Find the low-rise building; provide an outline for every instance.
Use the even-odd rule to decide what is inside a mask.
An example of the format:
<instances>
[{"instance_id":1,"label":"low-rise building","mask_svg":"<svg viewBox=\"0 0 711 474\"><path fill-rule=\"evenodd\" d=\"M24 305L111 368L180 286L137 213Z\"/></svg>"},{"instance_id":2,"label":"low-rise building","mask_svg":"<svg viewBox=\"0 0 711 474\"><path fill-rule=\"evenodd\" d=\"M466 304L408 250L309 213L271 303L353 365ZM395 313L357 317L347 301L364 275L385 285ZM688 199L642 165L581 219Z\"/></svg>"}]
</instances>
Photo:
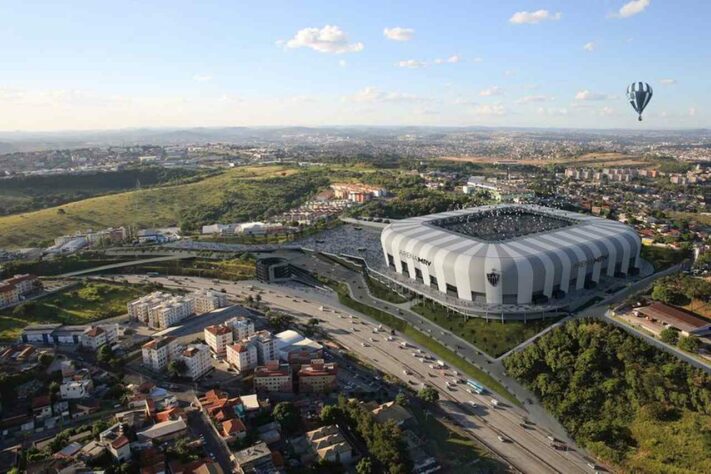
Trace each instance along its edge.
<instances>
[{"instance_id":1,"label":"low-rise building","mask_svg":"<svg viewBox=\"0 0 711 474\"><path fill-rule=\"evenodd\" d=\"M190 296L178 296L163 292L155 292L128 303L127 306L129 317L144 323L153 328L164 329L178 322L195 313L195 299Z\"/></svg>"},{"instance_id":2,"label":"low-rise building","mask_svg":"<svg viewBox=\"0 0 711 474\"><path fill-rule=\"evenodd\" d=\"M287 364L281 364L277 361L269 361L265 365L256 367L254 373L254 387L256 391L272 392L289 393L293 392L293 384L291 367Z\"/></svg>"},{"instance_id":3,"label":"low-rise building","mask_svg":"<svg viewBox=\"0 0 711 474\"><path fill-rule=\"evenodd\" d=\"M234 454L240 473L240 474L267 473L275 472L275 468L273 463L272 452L264 442L260 442L250 447L239 451Z\"/></svg>"},{"instance_id":4,"label":"low-rise building","mask_svg":"<svg viewBox=\"0 0 711 474\"><path fill-rule=\"evenodd\" d=\"M73 400L87 398L91 396L94 388L94 384L88 371L81 371L71 377L65 378L60 386L60 397L64 400Z\"/></svg>"},{"instance_id":5,"label":"low-rise building","mask_svg":"<svg viewBox=\"0 0 711 474\"><path fill-rule=\"evenodd\" d=\"M225 325L221 324L219 325L215 325L209 326L204 329L204 337L207 344L217 356L225 357L227 348L233 341L233 333L231 328Z\"/></svg>"},{"instance_id":6,"label":"low-rise building","mask_svg":"<svg viewBox=\"0 0 711 474\"><path fill-rule=\"evenodd\" d=\"M233 317L224 322L223 324L231 329L233 333L233 341L241 341L247 339L255 334L255 330L254 323L249 319L242 317Z\"/></svg>"},{"instance_id":7,"label":"low-rise building","mask_svg":"<svg viewBox=\"0 0 711 474\"><path fill-rule=\"evenodd\" d=\"M352 462L353 458L353 449L336 425L328 425L306 433L306 436L317 458L321 461L326 461L344 464L348 464Z\"/></svg>"},{"instance_id":8,"label":"low-rise building","mask_svg":"<svg viewBox=\"0 0 711 474\"><path fill-rule=\"evenodd\" d=\"M247 341L243 341L242 343L237 343L227 346L226 353L226 358L227 362L241 372L252 370L258 365L256 345L252 344Z\"/></svg>"},{"instance_id":9,"label":"low-rise building","mask_svg":"<svg viewBox=\"0 0 711 474\"><path fill-rule=\"evenodd\" d=\"M299 380L299 391L302 393L324 393L332 391L337 388L337 379L338 367L336 363L327 363L322 359L314 359L310 364L302 365L298 372Z\"/></svg>"},{"instance_id":10,"label":"low-rise building","mask_svg":"<svg viewBox=\"0 0 711 474\"><path fill-rule=\"evenodd\" d=\"M17 274L10 278L0 281L0 307L19 302L27 295L41 288L41 284L37 277L37 276L29 274Z\"/></svg>"},{"instance_id":11,"label":"low-rise building","mask_svg":"<svg viewBox=\"0 0 711 474\"><path fill-rule=\"evenodd\" d=\"M237 418L233 418L222 422L221 427L221 435L226 439L231 440L238 439L242 439L246 437L247 430L244 424L241 420Z\"/></svg>"},{"instance_id":12,"label":"low-rise building","mask_svg":"<svg viewBox=\"0 0 711 474\"><path fill-rule=\"evenodd\" d=\"M644 317L661 328L673 328L679 331L685 336L693 335L698 336L705 336L711 334L711 323L686 310L679 308L660 302L655 302L650 305L634 309L634 315Z\"/></svg>"},{"instance_id":13,"label":"low-rise building","mask_svg":"<svg viewBox=\"0 0 711 474\"><path fill-rule=\"evenodd\" d=\"M119 334L118 323L110 324L91 325L86 328L80 337L80 346L95 350L106 344L111 345L118 341Z\"/></svg>"},{"instance_id":14,"label":"low-rise building","mask_svg":"<svg viewBox=\"0 0 711 474\"><path fill-rule=\"evenodd\" d=\"M117 423L99 434L99 441L111 454L116 461L121 462L128 462L131 458L131 453L130 442L124 433L123 424Z\"/></svg>"},{"instance_id":15,"label":"low-rise building","mask_svg":"<svg viewBox=\"0 0 711 474\"><path fill-rule=\"evenodd\" d=\"M197 380L212 369L210 353L210 348L204 344L193 344L195 345L190 345L181 353L181 359L186 363L186 375L193 380Z\"/></svg>"},{"instance_id":16,"label":"low-rise building","mask_svg":"<svg viewBox=\"0 0 711 474\"><path fill-rule=\"evenodd\" d=\"M160 336L152 340L142 346L142 353L143 365L156 372L160 372L166 368L169 362L176 359L179 353L179 345L177 339L172 336Z\"/></svg>"},{"instance_id":17,"label":"low-rise building","mask_svg":"<svg viewBox=\"0 0 711 474\"><path fill-rule=\"evenodd\" d=\"M158 442L160 443L172 440L182 436L187 432L187 425L181 416L177 420L170 420L156 424L147 429L137 433L138 439L142 441Z\"/></svg>"}]
</instances>

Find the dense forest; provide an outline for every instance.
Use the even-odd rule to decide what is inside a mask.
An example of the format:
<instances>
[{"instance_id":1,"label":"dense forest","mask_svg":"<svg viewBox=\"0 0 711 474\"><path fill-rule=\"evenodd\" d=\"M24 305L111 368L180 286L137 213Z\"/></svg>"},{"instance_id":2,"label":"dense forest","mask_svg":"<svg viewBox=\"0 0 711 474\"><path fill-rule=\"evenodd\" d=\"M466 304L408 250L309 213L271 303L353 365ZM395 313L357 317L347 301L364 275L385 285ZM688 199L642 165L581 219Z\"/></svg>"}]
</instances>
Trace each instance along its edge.
<instances>
[{"instance_id":1,"label":"dense forest","mask_svg":"<svg viewBox=\"0 0 711 474\"><path fill-rule=\"evenodd\" d=\"M99 195L162 184L172 184L182 182L197 177L198 172L185 169L169 169L158 167L140 167L111 172L99 172L80 174L67 174L48 176L19 176L0 180L0 215L7 215L31 211L59 205Z\"/></svg>"},{"instance_id":2,"label":"dense forest","mask_svg":"<svg viewBox=\"0 0 711 474\"><path fill-rule=\"evenodd\" d=\"M617 465L630 472L671 472L678 473L707 472L711 461L711 376L627 333L622 329L597 320L577 320L568 323L543 336L534 344L506 358L504 362L509 374L521 381L541 399L545 407L559 419L577 442L601 458Z\"/></svg>"}]
</instances>

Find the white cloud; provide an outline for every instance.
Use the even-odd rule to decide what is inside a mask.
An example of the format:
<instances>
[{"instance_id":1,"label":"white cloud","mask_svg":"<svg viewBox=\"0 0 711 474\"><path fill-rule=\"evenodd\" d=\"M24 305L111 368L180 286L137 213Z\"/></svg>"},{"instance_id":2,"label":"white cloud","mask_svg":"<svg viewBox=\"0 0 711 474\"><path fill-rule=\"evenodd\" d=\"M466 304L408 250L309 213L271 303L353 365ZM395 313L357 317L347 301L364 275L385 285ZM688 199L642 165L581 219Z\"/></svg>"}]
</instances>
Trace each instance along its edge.
<instances>
[{"instance_id":1,"label":"white cloud","mask_svg":"<svg viewBox=\"0 0 711 474\"><path fill-rule=\"evenodd\" d=\"M212 80L214 78L210 75L204 74L193 75L193 80L199 82L207 82Z\"/></svg>"},{"instance_id":2,"label":"white cloud","mask_svg":"<svg viewBox=\"0 0 711 474\"><path fill-rule=\"evenodd\" d=\"M294 37L289 40L285 43L281 41L276 44L284 44L288 48L300 48L305 47L323 53L341 54L361 51L364 47L363 43L359 42L350 43L346 34L338 26L332 25L327 25L322 28L305 28L297 32Z\"/></svg>"},{"instance_id":3,"label":"white cloud","mask_svg":"<svg viewBox=\"0 0 711 474\"><path fill-rule=\"evenodd\" d=\"M414 36L415 30L411 28L394 27L392 28L385 28L383 32L384 36L389 39L395 41L407 41L411 40Z\"/></svg>"},{"instance_id":4,"label":"white cloud","mask_svg":"<svg viewBox=\"0 0 711 474\"><path fill-rule=\"evenodd\" d=\"M632 0L627 3L620 8L617 14L617 16L621 18L625 18L633 16L642 12L651 4L651 0Z\"/></svg>"},{"instance_id":5,"label":"white cloud","mask_svg":"<svg viewBox=\"0 0 711 474\"><path fill-rule=\"evenodd\" d=\"M595 101L611 99L612 97L606 94L596 93L586 89L577 92L575 96L575 100L582 101Z\"/></svg>"},{"instance_id":6,"label":"white cloud","mask_svg":"<svg viewBox=\"0 0 711 474\"><path fill-rule=\"evenodd\" d=\"M342 98L346 101L360 103L371 103L406 102L419 103L430 102L430 99L425 98L406 93L394 91L392 92L385 92L370 86L357 91L355 94Z\"/></svg>"},{"instance_id":7,"label":"white cloud","mask_svg":"<svg viewBox=\"0 0 711 474\"><path fill-rule=\"evenodd\" d=\"M452 55L446 58L438 58L434 60L435 65L436 64L447 64L445 63L455 64L461 62L462 58L458 55Z\"/></svg>"},{"instance_id":8,"label":"white cloud","mask_svg":"<svg viewBox=\"0 0 711 474\"><path fill-rule=\"evenodd\" d=\"M539 115L552 116L564 116L568 114L568 110L565 108L555 108L547 107L549 108L540 107L536 110Z\"/></svg>"},{"instance_id":9,"label":"white cloud","mask_svg":"<svg viewBox=\"0 0 711 474\"><path fill-rule=\"evenodd\" d=\"M658 82L663 85L673 85L677 83L678 82L674 79L666 78L668 79L662 79Z\"/></svg>"},{"instance_id":10,"label":"white cloud","mask_svg":"<svg viewBox=\"0 0 711 474\"><path fill-rule=\"evenodd\" d=\"M695 116L697 111L695 107L690 107L688 110L688 115L692 117Z\"/></svg>"},{"instance_id":11,"label":"white cloud","mask_svg":"<svg viewBox=\"0 0 711 474\"><path fill-rule=\"evenodd\" d=\"M562 15L560 12L552 13L544 9L540 9L536 11L521 11L513 14L509 21L514 24L536 24L545 21L556 21L561 19Z\"/></svg>"},{"instance_id":12,"label":"white cloud","mask_svg":"<svg viewBox=\"0 0 711 474\"><path fill-rule=\"evenodd\" d=\"M516 103L522 104L529 103L536 103L552 101L555 98L542 95L530 95L528 96L522 97L522 98L516 101Z\"/></svg>"},{"instance_id":13,"label":"white cloud","mask_svg":"<svg viewBox=\"0 0 711 474\"><path fill-rule=\"evenodd\" d=\"M509 77L515 76L517 74L517 70L514 69L504 70L504 76Z\"/></svg>"},{"instance_id":14,"label":"white cloud","mask_svg":"<svg viewBox=\"0 0 711 474\"><path fill-rule=\"evenodd\" d=\"M484 104L475 106L473 112L478 115L491 116L502 116L506 114L506 110L504 106L500 104Z\"/></svg>"},{"instance_id":15,"label":"white cloud","mask_svg":"<svg viewBox=\"0 0 711 474\"><path fill-rule=\"evenodd\" d=\"M604 106L600 111L600 115L603 116L610 116L615 114L616 112L617 111L613 108L608 106Z\"/></svg>"},{"instance_id":16,"label":"white cloud","mask_svg":"<svg viewBox=\"0 0 711 474\"><path fill-rule=\"evenodd\" d=\"M485 97L499 95L503 94L502 93L502 89L498 86L492 86L487 88L480 91L479 95Z\"/></svg>"},{"instance_id":17,"label":"white cloud","mask_svg":"<svg viewBox=\"0 0 711 474\"><path fill-rule=\"evenodd\" d=\"M591 42L586 43L583 47L584 50L589 52L593 52L596 48L596 43L591 41Z\"/></svg>"},{"instance_id":18,"label":"white cloud","mask_svg":"<svg viewBox=\"0 0 711 474\"><path fill-rule=\"evenodd\" d=\"M340 59L338 63L341 68L342 66L342 68L347 66L347 61L344 59Z\"/></svg>"},{"instance_id":19,"label":"white cloud","mask_svg":"<svg viewBox=\"0 0 711 474\"><path fill-rule=\"evenodd\" d=\"M425 62L413 59L409 59L411 60L403 60L396 63L396 66L402 68L407 68L414 69L421 68L426 66Z\"/></svg>"}]
</instances>

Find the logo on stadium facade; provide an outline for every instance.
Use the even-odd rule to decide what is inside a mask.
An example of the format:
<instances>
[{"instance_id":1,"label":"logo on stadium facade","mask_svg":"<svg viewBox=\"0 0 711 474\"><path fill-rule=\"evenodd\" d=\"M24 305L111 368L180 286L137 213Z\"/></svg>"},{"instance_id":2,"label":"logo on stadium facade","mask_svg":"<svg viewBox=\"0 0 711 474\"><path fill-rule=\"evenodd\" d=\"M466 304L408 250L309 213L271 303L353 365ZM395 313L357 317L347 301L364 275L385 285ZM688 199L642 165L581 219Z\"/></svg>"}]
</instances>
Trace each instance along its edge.
<instances>
[{"instance_id":1,"label":"logo on stadium facade","mask_svg":"<svg viewBox=\"0 0 711 474\"><path fill-rule=\"evenodd\" d=\"M415 261L419 263L426 264L424 265L429 266L431 265L431 261L421 257L415 255L410 252L409 252L402 250L399 252L402 257L407 258L413 259Z\"/></svg>"},{"instance_id":2,"label":"logo on stadium facade","mask_svg":"<svg viewBox=\"0 0 711 474\"><path fill-rule=\"evenodd\" d=\"M489 283L493 286L497 286L497 285L500 280L500 275L494 268L492 271L486 274L487 279Z\"/></svg>"}]
</instances>

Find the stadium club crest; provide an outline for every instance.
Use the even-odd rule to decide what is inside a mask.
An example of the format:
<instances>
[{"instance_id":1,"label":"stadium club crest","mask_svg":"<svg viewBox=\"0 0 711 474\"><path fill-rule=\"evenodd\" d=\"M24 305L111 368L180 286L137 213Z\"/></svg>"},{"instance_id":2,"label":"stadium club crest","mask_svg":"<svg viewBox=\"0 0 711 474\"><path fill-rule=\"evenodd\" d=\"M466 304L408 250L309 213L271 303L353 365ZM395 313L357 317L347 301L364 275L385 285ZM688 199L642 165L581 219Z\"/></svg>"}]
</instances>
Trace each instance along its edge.
<instances>
[{"instance_id":1,"label":"stadium club crest","mask_svg":"<svg viewBox=\"0 0 711 474\"><path fill-rule=\"evenodd\" d=\"M497 286L497 285L500 280L500 274L495 270L497 269L492 269L492 271L486 274L487 279L489 283L493 286Z\"/></svg>"}]
</instances>

